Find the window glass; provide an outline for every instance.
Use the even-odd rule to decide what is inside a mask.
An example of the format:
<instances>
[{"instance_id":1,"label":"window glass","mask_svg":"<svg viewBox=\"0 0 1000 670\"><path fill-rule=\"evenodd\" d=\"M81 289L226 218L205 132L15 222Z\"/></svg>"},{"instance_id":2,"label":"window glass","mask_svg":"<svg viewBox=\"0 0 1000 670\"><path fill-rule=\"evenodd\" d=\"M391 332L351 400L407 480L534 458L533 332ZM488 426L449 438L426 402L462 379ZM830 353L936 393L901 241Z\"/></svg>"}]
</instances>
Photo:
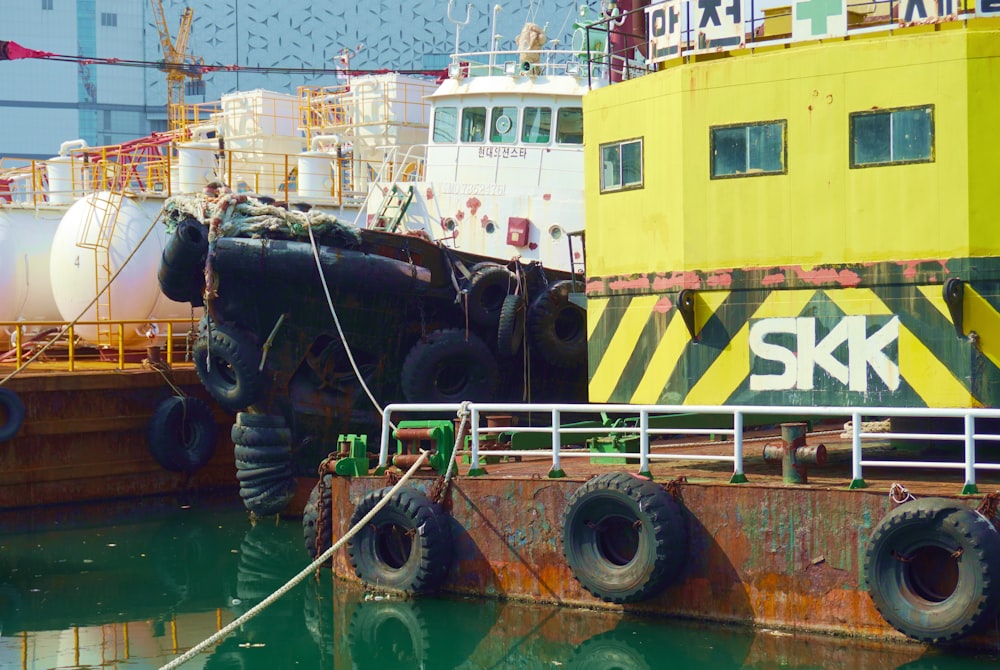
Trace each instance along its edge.
<instances>
[{"instance_id":1,"label":"window glass","mask_svg":"<svg viewBox=\"0 0 1000 670\"><path fill-rule=\"evenodd\" d=\"M557 121L557 129L556 138L558 143L571 144L583 144L583 119L582 108L575 107L573 108L562 108L558 110Z\"/></svg>"},{"instance_id":2,"label":"window glass","mask_svg":"<svg viewBox=\"0 0 1000 670\"><path fill-rule=\"evenodd\" d=\"M461 140L464 142L483 142L485 137L486 115L486 107L471 107L462 109Z\"/></svg>"},{"instance_id":3,"label":"window glass","mask_svg":"<svg viewBox=\"0 0 1000 670\"><path fill-rule=\"evenodd\" d=\"M643 187L642 139L604 145L601 146L601 192L607 192L630 188Z\"/></svg>"},{"instance_id":4,"label":"window glass","mask_svg":"<svg viewBox=\"0 0 1000 670\"><path fill-rule=\"evenodd\" d=\"M452 143L456 141L457 114L457 109L453 107L439 107L435 109L433 124L433 142Z\"/></svg>"},{"instance_id":5,"label":"window glass","mask_svg":"<svg viewBox=\"0 0 1000 670\"><path fill-rule=\"evenodd\" d=\"M711 178L745 176L771 174L781 174L786 172L784 139L785 135L786 121L780 121L719 127L711 128Z\"/></svg>"},{"instance_id":6,"label":"window glass","mask_svg":"<svg viewBox=\"0 0 1000 670\"><path fill-rule=\"evenodd\" d=\"M525 143L548 143L550 139L552 110L550 108L528 107L524 111L524 125L522 133L522 141Z\"/></svg>"},{"instance_id":7,"label":"window glass","mask_svg":"<svg viewBox=\"0 0 1000 670\"><path fill-rule=\"evenodd\" d=\"M493 143L514 143L517 139L517 129L518 107L497 107L492 109L490 129L491 127L490 141Z\"/></svg>"},{"instance_id":8,"label":"window glass","mask_svg":"<svg viewBox=\"0 0 1000 670\"><path fill-rule=\"evenodd\" d=\"M933 161L933 106L855 113L850 116L851 143L851 167L864 167L891 164Z\"/></svg>"}]
</instances>

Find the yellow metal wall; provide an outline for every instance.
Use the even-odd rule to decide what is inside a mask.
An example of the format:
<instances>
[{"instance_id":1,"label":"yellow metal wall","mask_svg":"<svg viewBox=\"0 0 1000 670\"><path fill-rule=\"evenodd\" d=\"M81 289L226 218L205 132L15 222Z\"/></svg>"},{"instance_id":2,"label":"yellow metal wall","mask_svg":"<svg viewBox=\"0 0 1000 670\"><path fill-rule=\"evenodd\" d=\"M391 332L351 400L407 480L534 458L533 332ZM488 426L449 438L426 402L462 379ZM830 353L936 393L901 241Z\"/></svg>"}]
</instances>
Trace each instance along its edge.
<instances>
[{"instance_id":1,"label":"yellow metal wall","mask_svg":"<svg viewBox=\"0 0 1000 670\"><path fill-rule=\"evenodd\" d=\"M843 263L991 255L1000 247L1000 225L996 224L1000 195L994 175L1000 143L996 122L1000 91L1000 41L996 22L975 19L966 30L960 22L895 31L895 35L853 36L850 40L748 51L672 67L652 75L592 92L585 98L587 170L587 276L608 277L639 273ZM860 110L934 104L935 159L932 163L849 169L849 114ZM713 125L787 119L787 175L710 180L709 129ZM644 189L601 195L599 189L600 144L638 137L644 138Z\"/></svg>"}]
</instances>

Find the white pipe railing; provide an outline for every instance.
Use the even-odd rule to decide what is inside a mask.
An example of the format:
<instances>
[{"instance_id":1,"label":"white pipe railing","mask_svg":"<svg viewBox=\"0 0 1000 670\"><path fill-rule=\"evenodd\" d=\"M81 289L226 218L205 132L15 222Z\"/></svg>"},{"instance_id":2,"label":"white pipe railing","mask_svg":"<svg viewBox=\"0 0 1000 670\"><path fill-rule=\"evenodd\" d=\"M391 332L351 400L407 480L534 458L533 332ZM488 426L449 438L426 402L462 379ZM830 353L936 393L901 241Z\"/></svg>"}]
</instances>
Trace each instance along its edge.
<instances>
[{"instance_id":1,"label":"white pipe railing","mask_svg":"<svg viewBox=\"0 0 1000 670\"><path fill-rule=\"evenodd\" d=\"M631 435L638 438L639 453L629 452L627 457L639 459L640 473L649 474L649 462L672 460L733 462L732 483L745 482L744 463L744 423L747 415L785 417L851 419L851 488L864 487L863 468L915 468L964 471L964 493L976 492L976 470L1000 471L1000 463L976 462L976 442L1000 442L1000 434L976 432L976 419L1000 420L1000 409L974 408L828 407L776 406L694 406L676 405L467 403L464 407L470 412L470 472L483 472L479 459L485 456L541 456L546 450L480 449L482 435L551 433L551 476L562 476L561 458L621 459L624 454L595 452L562 446L567 436L580 435L580 446L593 436ZM930 441L960 442L964 445L963 460L953 462L910 460L866 460L863 455L864 440ZM863 417L892 418L963 419L961 432L922 433L918 432L867 432L861 429ZM728 436L732 441L732 456L713 453L692 453L688 444L684 454L653 452L651 437L676 435ZM384 469L389 463L390 426L399 421L399 414L453 416L464 406L459 404L407 404L388 404L383 416L379 463ZM732 428L650 428L650 416L679 415L730 416ZM481 426L480 417L497 414L547 416L550 424L539 426ZM601 418L603 413L630 417L631 423L624 425L560 426L564 414Z\"/></svg>"}]
</instances>

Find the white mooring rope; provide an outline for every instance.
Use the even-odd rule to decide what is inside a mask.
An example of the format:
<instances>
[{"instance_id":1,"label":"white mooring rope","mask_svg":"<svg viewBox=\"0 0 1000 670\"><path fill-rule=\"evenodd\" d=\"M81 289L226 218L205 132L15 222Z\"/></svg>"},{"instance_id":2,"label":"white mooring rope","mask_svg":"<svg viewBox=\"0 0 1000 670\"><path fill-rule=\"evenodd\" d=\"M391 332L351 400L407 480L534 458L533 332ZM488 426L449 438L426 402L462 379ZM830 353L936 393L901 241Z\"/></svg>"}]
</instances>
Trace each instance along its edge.
<instances>
[{"instance_id":1,"label":"white mooring rope","mask_svg":"<svg viewBox=\"0 0 1000 670\"><path fill-rule=\"evenodd\" d=\"M180 666L255 616L282 596L326 562L335 552L363 528L389 501L411 477L429 456L429 452L422 450L420 456L414 464L378 503L336 543L320 555L309 565L289 580L286 584L226 626L179 657L161 667L160 670L171 670Z\"/></svg>"}]
</instances>

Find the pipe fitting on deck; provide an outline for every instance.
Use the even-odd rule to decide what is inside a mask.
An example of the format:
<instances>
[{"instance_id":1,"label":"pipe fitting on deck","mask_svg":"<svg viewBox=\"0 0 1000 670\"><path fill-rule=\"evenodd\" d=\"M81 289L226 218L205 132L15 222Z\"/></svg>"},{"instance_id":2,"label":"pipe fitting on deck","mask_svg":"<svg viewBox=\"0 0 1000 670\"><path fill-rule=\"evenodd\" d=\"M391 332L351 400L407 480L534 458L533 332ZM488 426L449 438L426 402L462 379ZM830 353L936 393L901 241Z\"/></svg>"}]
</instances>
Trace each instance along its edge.
<instances>
[{"instance_id":1,"label":"pipe fitting on deck","mask_svg":"<svg viewBox=\"0 0 1000 670\"><path fill-rule=\"evenodd\" d=\"M824 466L827 461L827 451L824 444L806 446L806 438L807 424L803 422L781 424L781 444L768 444L764 446L763 455L765 462L775 462L781 460L783 481L786 484L807 484L807 465L813 465Z\"/></svg>"}]
</instances>

